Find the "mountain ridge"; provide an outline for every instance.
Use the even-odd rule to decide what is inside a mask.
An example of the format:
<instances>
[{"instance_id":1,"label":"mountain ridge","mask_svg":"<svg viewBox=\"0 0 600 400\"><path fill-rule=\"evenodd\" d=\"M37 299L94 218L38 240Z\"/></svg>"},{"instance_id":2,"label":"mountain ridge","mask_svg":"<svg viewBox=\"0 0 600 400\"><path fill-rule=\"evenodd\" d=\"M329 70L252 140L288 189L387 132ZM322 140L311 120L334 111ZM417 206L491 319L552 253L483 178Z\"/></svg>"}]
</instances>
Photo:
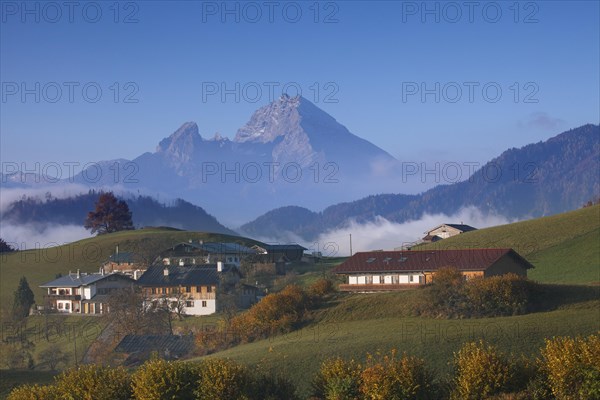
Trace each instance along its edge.
<instances>
[{"instance_id":1,"label":"mountain ridge","mask_svg":"<svg viewBox=\"0 0 600 400\"><path fill-rule=\"evenodd\" d=\"M495 214L515 218L527 218L553 214L576 208L600 194L600 185L597 172L600 168L600 127L591 123L557 135L547 140L517 148L508 149L481 167L467 180L451 184L439 185L418 195L392 194L371 195L354 201L334 204L317 213L307 208L289 206L272 210L241 226L241 232L261 237L288 237L288 222L297 219L305 222L294 225L293 233L308 241L316 239L321 232L346 227L350 221L361 223L372 222L380 216L392 222L400 223L421 218L425 213L450 215L467 206L474 206L487 214ZM501 171L495 176L491 175L495 171Z\"/></svg>"}]
</instances>

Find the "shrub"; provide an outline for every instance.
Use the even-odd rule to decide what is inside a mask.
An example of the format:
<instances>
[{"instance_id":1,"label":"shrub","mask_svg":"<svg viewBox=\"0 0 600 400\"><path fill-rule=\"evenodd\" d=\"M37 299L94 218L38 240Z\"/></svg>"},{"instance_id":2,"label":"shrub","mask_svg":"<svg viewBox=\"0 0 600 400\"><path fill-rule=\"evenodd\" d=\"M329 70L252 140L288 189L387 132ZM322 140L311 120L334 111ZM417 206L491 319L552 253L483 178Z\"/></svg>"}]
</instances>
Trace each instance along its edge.
<instances>
[{"instance_id":1,"label":"shrub","mask_svg":"<svg viewBox=\"0 0 600 400\"><path fill-rule=\"evenodd\" d=\"M501 316L523 314L532 308L534 298L539 294L539 288L537 284L515 274L508 274L486 278L476 278L466 281L460 271L450 268L443 268L435 273L432 284L425 288L422 302L416 309L421 315L464 318L469 317Z\"/></svg>"},{"instance_id":2,"label":"shrub","mask_svg":"<svg viewBox=\"0 0 600 400\"><path fill-rule=\"evenodd\" d=\"M475 316L502 316L522 314L527 311L531 303L533 293L535 284L527 279L514 274L504 274L506 275L472 279L465 284L465 293L470 309L470 315Z\"/></svg>"},{"instance_id":3,"label":"shrub","mask_svg":"<svg viewBox=\"0 0 600 400\"><path fill-rule=\"evenodd\" d=\"M113 368L90 364L67 370L58 376L55 384L57 391L67 398L74 400L128 400L131 396L131 382L130 377L126 370L121 367Z\"/></svg>"},{"instance_id":4,"label":"shrub","mask_svg":"<svg viewBox=\"0 0 600 400\"><path fill-rule=\"evenodd\" d=\"M363 395L365 400L383 400L436 399L432 383L433 379L432 373L426 368L424 360L411 356L404 355L399 359L397 359L395 350L392 350L391 355L386 355L375 363L373 357L368 356L368 366L363 371L361 375L361 385L360 390Z\"/></svg>"},{"instance_id":5,"label":"shrub","mask_svg":"<svg viewBox=\"0 0 600 400\"><path fill-rule=\"evenodd\" d=\"M313 297L321 298L336 291L332 279L322 278L316 281L309 286L308 290L309 294Z\"/></svg>"},{"instance_id":6,"label":"shrub","mask_svg":"<svg viewBox=\"0 0 600 400\"><path fill-rule=\"evenodd\" d=\"M467 343L456 353L454 358L455 372L455 386L451 398L456 400L473 399L484 399L493 395L505 392L509 392L515 381L515 370L513 366L496 348L490 345L486 345L482 340L477 343L473 342Z\"/></svg>"},{"instance_id":7,"label":"shrub","mask_svg":"<svg viewBox=\"0 0 600 400\"><path fill-rule=\"evenodd\" d=\"M314 396L319 399L330 400L349 400L360 399L361 374L362 372L361 366L353 360L349 362L337 357L326 360L322 365L313 383Z\"/></svg>"},{"instance_id":8,"label":"shrub","mask_svg":"<svg viewBox=\"0 0 600 400\"><path fill-rule=\"evenodd\" d=\"M552 394L558 399L600 399L600 335L591 335L586 338L579 338L559 337L545 340L545 346L541 350L540 366L547 378Z\"/></svg>"},{"instance_id":9,"label":"shrub","mask_svg":"<svg viewBox=\"0 0 600 400\"><path fill-rule=\"evenodd\" d=\"M196 387L198 379L198 368L196 364L177 362L170 362L159 359L155 359L146 362L133 374L132 379L133 398L139 400L186 399L190 399L194 398L194 390Z\"/></svg>"},{"instance_id":10,"label":"shrub","mask_svg":"<svg viewBox=\"0 0 600 400\"><path fill-rule=\"evenodd\" d=\"M297 285L289 285L279 292L267 296L244 313L233 318L230 323L230 328L237 340L244 342L249 342L260 338L264 338L279 333L289 332L297 323L301 321L310 304L308 295Z\"/></svg>"},{"instance_id":11,"label":"shrub","mask_svg":"<svg viewBox=\"0 0 600 400\"><path fill-rule=\"evenodd\" d=\"M466 301L463 287L465 283L464 278L461 272L452 268L442 268L434 274L432 284L427 288L429 296L426 297L426 301L421 311L427 314L433 313L435 317L439 315L450 316L460 316L465 307Z\"/></svg>"},{"instance_id":12,"label":"shrub","mask_svg":"<svg viewBox=\"0 0 600 400\"><path fill-rule=\"evenodd\" d=\"M59 400L59 392L55 386L51 385L42 386L38 385L23 385L16 388L11 391L6 400Z\"/></svg>"},{"instance_id":13,"label":"shrub","mask_svg":"<svg viewBox=\"0 0 600 400\"><path fill-rule=\"evenodd\" d=\"M203 400L211 400L215 399L228 400L249 399L251 380L250 374L247 368L230 360L215 359L211 359L201 363L200 368L200 375L197 388L195 392L196 399Z\"/></svg>"}]
</instances>

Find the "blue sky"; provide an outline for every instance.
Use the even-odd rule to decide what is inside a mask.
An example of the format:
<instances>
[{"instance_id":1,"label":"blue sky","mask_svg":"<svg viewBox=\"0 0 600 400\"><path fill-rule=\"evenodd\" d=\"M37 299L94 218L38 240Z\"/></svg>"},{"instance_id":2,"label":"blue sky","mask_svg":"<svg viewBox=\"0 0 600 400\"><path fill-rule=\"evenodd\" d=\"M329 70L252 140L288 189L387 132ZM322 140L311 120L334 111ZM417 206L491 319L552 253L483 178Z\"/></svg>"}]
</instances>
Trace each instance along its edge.
<instances>
[{"instance_id":1,"label":"blue sky","mask_svg":"<svg viewBox=\"0 0 600 400\"><path fill-rule=\"evenodd\" d=\"M33 163L86 162L119 158L131 159L156 147L157 143L187 121L196 121L204 138L218 132L231 138L257 108L270 101L269 84L279 97L285 84L294 95L294 88L345 125L350 131L378 145L402 161L485 161L507 149L546 139L565 130L600 120L599 2L479 2L471 17L466 2L428 2L425 11L421 2L318 2L250 2L183 2L137 1L118 3L118 14L113 2L82 2L71 11L59 1L50 6L40 2L19 2L3 1L0 37L2 94L0 132L2 162ZM237 93L224 96L207 91L223 86ZM434 90L422 99L421 88ZM22 88L33 91L23 98ZM270 22L269 5L275 8ZM498 87L502 96L494 101Z\"/></svg>"}]
</instances>

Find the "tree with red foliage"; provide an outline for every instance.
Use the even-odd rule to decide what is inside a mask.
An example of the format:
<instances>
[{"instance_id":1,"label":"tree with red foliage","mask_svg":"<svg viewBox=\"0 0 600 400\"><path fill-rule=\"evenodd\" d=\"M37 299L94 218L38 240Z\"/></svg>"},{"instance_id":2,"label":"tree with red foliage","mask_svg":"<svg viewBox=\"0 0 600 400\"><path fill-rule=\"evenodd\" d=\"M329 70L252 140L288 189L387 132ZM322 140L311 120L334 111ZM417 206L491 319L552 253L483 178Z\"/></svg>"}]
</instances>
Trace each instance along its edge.
<instances>
[{"instance_id":1,"label":"tree with red foliage","mask_svg":"<svg viewBox=\"0 0 600 400\"><path fill-rule=\"evenodd\" d=\"M130 230L134 229L132 219L132 215L126 202L122 200L117 199L111 191L100 195L95 205L95 210L88 213L84 226L86 229L90 229L92 234L97 233L98 235L125 230Z\"/></svg>"}]
</instances>

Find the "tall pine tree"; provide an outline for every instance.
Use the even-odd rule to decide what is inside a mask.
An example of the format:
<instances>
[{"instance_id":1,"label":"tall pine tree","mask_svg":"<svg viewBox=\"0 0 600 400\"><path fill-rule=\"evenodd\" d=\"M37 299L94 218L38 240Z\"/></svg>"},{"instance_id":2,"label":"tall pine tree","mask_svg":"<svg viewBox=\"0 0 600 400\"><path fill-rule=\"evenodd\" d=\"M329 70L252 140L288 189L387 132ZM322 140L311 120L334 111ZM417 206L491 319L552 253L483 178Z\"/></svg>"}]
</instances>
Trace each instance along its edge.
<instances>
[{"instance_id":1,"label":"tall pine tree","mask_svg":"<svg viewBox=\"0 0 600 400\"><path fill-rule=\"evenodd\" d=\"M17 288L14 293L13 309L13 313L16 318L23 318L28 316L30 308L34 303L34 295L28 283L27 279L23 276L20 280Z\"/></svg>"}]
</instances>

